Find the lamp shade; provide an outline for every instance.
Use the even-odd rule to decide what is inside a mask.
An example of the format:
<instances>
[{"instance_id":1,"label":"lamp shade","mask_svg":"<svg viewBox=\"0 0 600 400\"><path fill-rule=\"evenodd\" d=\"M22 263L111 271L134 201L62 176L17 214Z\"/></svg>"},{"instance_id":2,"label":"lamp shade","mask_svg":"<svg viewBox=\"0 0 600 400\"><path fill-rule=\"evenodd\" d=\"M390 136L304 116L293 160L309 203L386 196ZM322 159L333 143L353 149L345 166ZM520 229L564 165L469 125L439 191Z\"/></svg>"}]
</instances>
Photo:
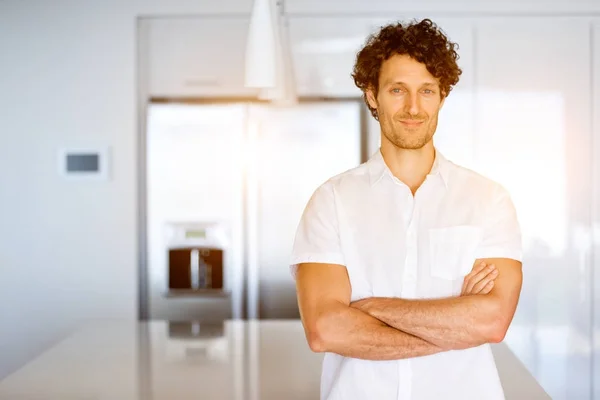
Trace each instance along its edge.
<instances>
[{"instance_id":1,"label":"lamp shade","mask_svg":"<svg viewBox=\"0 0 600 400\"><path fill-rule=\"evenodd\" d=\"M277 15L275 0L255 0L248 33L246 52L245 77L245 86L257 88L275 88L277 84L277 51L277 40L276 36L278 27L275 19Z\"/></svg>"},{"instance_id":2,"label":"lamp shade","mask_svg":"<svg viewBox=\"0 0 600 400\"><path fill-rule=\"evenodd\" d=\"M281 16L276 0L255 0L248 35L246 53L245 78L245 87L260 88L259 98L283 105L294 105L297 101L290 44L288 36L288 25L285 17Z\"/></svg>"}]
</instances>

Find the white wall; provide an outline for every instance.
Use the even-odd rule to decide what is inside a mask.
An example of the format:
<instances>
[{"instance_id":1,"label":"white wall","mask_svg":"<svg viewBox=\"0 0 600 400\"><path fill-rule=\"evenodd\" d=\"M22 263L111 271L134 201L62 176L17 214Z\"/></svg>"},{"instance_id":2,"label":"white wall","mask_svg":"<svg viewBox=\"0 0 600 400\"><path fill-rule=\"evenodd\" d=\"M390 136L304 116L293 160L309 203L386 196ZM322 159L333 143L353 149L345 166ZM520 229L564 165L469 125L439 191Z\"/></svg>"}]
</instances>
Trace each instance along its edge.
<instances>
[{"instance_id":1,"label":"white wall","mask_svg":"<svg viewBox=\"0 0 600 400\"><path fill-rule=\"evenodd\" d=\"M136 18L143 15L190 14L229 12L250 13L251 0L229 0L216 2L208 0L102 1L38 1L0 0L0 169L0 379L86 320L101 318L135 318L137 311L137 193L136 142L137 138L136 85ZM66 182L57 175L57 148L92 144L112 146L112 179L106 182Z\"/></svg>"},{"instance_id":2,"label":"white wall","mask_svg":"<svg viewBox=\"0 0 600 400\"><path fill-rule=\"evenodd\" d=\"M359 0L285 0L285 6L286 12L294 14L339 15L345 15L352 14L365 16L371 14L390 15L412 15L423 12L433 17L460 13L466 15L480 15L493 13L505 15L510 14L527 14L550 15L579 13L584 14L592 11L599 12L600 4L595 0L462 0L422 0L418 1L380 0L369 1Z\"/></svg>"},{"instance_id":3,"label":"white wall","mask_svg":"<svg viewBox=\"0 0 600 400\"><path fill-rule=\"evenodd\" d=\"M593 247L595 274L593 274L594 294L593 292L594 316L592 333L594 347L592 348L593 356L592 378L594 383L593 387L592 398L596 399L600 399L600 292L600 273L596 273L600 270L600 230L600 184L596 183L593 187L592 200L593 207L591 211L592 221L594 229L592 233ZM592 176L593 182L600 182L600 176L600 155L600 116L600 18L595 18L591 37L593 58L591 68L591 79L593 86L593 96L591 100L593 116L592 120L593 138L593 144L592 156L594 167L592 171Z\"/></svg>"}]
</instances>

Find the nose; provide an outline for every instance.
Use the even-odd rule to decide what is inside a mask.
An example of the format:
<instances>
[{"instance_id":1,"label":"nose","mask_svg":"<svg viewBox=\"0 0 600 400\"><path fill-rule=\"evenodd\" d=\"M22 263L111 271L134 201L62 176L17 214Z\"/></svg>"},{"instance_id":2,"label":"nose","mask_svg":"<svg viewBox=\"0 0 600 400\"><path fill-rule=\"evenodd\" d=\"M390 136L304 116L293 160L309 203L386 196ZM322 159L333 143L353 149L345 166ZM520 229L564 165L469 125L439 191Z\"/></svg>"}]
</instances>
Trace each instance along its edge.
<instances>
[{"instance_id":1,"label":"nose","mask_svg":"<svg viewBox=\"0 0 600 400\"><path fill-rule=\"evenodd\" d=\"M407 96L407 102L405 106L405 111L414 117L415 116L419 115L420 111L420 101L419 97L417 93L413 93L409 96Z\"/></svg>"}]
</instances>

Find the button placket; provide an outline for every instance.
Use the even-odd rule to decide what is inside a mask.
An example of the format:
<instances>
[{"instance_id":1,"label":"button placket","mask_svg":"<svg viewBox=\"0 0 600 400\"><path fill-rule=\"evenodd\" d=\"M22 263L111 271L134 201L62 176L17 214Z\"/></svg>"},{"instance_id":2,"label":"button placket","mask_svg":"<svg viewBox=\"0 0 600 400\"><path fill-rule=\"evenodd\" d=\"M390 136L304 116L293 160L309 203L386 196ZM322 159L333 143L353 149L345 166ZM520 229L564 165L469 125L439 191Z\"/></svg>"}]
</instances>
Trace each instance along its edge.
<instances>
[{"instance_id":1,"label":"button placket","mask_svg":"<svg viewBox=\"0 0 600 400\"><path fill-rule=\"evenodd\" d=\"M405 265L402 284L403 288L402 293L404 298L414 298L416 294L417 282L417 269L418 261L417 257L418 245L417 241L418 213L417 204L411 194L410 205L411 213L408 219L409 223L406 232L406 240L405 244L406 248L406 254Z\"/></svg>"}]
</instances>

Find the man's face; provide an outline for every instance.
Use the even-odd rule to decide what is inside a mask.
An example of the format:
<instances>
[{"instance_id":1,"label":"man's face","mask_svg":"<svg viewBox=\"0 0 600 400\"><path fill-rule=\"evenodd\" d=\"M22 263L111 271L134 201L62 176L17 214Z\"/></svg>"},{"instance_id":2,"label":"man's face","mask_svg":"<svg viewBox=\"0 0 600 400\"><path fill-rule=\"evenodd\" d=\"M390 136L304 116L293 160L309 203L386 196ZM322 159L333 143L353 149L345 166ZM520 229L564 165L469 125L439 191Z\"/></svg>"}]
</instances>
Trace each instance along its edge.
<instances>
[{"instance_id":1,"label":"man's face","mask_svg":"<svg viewBox=\"0 0 600 400\"><path fill-rule=\"evenodd\" d=\"M387 140L397 147L404 149L420 149L431 140L437 127L438 114L444 102L442 98L438 80L426 70L426 66L406 55L396 55L391 57L382 64L379 77L379 85L377 97L374 97L373 91L367 90L367 97L371 107L376 108L382 132L382 141Z\"/></svg>"}]
</instances>

